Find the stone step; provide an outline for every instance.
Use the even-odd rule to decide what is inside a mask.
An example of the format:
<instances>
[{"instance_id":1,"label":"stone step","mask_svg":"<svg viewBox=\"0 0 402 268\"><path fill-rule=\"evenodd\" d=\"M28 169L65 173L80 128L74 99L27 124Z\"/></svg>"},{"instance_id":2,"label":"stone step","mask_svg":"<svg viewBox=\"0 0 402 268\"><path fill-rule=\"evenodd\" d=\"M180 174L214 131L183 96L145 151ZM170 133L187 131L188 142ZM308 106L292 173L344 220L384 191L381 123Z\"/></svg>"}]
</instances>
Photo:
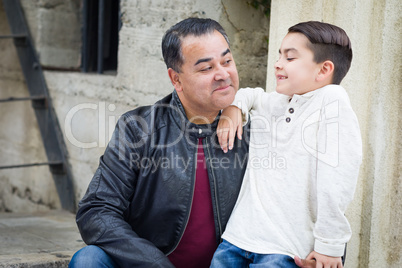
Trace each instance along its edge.
<instances>
[{"instance_id":1,"label":"stone step","mask_svg":"<svg viewBox=\"0 0 402 268\"><path fill-rule=\"evenodd\" d=\"M72 255L79 249L85 246L82 240L75 222L75 215L66 211L56 210L54 211L27 214L15 213L0 213L0 268L27 267L33 267L38 268L47 267L67 267Z\"/></svg>"}]
</instances>

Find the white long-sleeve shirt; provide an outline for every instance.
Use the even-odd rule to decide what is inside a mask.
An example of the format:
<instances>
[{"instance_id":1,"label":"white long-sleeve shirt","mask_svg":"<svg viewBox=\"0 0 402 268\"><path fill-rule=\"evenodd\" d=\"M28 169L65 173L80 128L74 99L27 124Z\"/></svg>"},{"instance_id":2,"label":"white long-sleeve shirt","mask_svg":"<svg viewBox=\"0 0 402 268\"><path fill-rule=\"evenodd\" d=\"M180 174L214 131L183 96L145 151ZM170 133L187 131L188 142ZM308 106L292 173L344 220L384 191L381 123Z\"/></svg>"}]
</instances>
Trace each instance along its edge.
<instances>
[{"instance_id":1,"label":"white long-sleeve shirt","mask_svg":"<svg viewBox=\"0 0 402 268\"><path fill-rule=\"evenodd\" d=\"M284 254L292 257L296 255L304 258L313 250L319 253L335 257L343 255L345 244L351 238L351 229L344 213L354 194L361 160L362 150L361 134L356 116L351 107L347 93L340 85L329 85L302 95L287 96L275 92L266 94L262 88L250 89L240 89L233 104L241 109L245 118L251 117L250 143L248 164L241 190L238 199L222 238L247 251L263 254Z\"/></svg>"}]
</instances>

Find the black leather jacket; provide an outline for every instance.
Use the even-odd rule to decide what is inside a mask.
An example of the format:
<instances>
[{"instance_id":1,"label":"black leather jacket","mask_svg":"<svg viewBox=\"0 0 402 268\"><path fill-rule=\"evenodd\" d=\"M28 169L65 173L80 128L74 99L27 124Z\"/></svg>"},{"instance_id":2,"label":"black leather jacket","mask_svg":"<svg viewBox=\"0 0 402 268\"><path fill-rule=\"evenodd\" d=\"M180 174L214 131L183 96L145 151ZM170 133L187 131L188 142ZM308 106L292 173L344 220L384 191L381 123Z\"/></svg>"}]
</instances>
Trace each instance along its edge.
<instances>
[{"instance_id":1,"label":"black leather jacket","mask_svg":"<svg viewBox=\"0 0 402 268\"><path fill-rule=\"evenodd\" d=\"M215 224L217 245L224 230L237 198L247 163L248 147L248 126L245 127L242 141L236 140L234 148L225 155L220 148L216 135L217 121L209 125L198 125L188 122L176 91L151 106L141 107L126 113L120 118L115 130L85 195L80 202L76 220L83 239L86 243L99 246L106 252L122 267L173 267L166 256L176 248L182 236L189 218L194 188L197 146L199 138L204 138L203 143L211 191Z\"/></svg>"}]
</instances>

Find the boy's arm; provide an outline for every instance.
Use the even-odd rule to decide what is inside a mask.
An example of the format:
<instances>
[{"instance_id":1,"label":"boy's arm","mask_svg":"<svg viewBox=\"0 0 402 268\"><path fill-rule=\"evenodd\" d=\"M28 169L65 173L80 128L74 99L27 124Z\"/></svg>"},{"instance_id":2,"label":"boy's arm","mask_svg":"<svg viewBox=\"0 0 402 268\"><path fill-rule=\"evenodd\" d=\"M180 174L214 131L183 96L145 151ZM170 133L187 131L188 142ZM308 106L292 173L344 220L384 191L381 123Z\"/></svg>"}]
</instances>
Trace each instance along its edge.
<instances>
[{"instance_id":1,"label":"boy's arm","mask_svg":"<svg viewBox=\"0 0 402 268\"><path fill-rule=\"evenodd\" d=\"M315 154L317 161L316 187L317 195L317 217L313 231L315 239L314 251L327 256L338 257L343 256L345 245L349 240L351 236L351 228L345 216L345 212L348 205L352 201L357 182L358 174L362 156L362 144L360 131L356 115L352 109L349 100L345 91L334 90L329 93L325 100L325 104L321 114L317 139L317 146Z\"/></svg>"},{"instance_id":2,"label":"boy's arm","mask_svg":"<svg viewBox=\"0 0 402 268\"><path fill-rule=\"evenodd\" d=\"M240 141L242 138L242 117L241 110L235 106L230 106L226 108L222 112L217 128L217 134L220 146L222 150L226 153L233 148L234 139L237 131L237 136Z\"/></svg>"},{"instance_id":3,"label":"boy's arm","mask_svg":"<svg viewBox=\"0 0 402 268\"><path fill-rule=\"evenodd\" d=\"M217 135L222 149L225 153L233 148L233 145L236 133L237 131L237 136L240 140L242 137L242 126L247 123L249 115L249 111L253 109L257 109L260 103L261 97L266 92L261 88L243 88L238 91L232 104L228 107L224 109L222 113L218 124L217 131Z\"/></svg>"}]
</instances>

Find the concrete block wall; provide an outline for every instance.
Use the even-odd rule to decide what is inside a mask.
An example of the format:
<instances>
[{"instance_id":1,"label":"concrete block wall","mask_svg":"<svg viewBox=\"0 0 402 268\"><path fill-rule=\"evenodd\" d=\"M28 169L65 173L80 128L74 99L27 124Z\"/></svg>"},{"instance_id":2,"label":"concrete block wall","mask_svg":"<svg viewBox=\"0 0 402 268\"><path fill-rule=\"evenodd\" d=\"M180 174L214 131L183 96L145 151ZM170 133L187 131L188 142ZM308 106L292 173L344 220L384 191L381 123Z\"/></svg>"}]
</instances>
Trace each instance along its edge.
<instances>
[{"instance_id":1,"label":"concrete block wall","mask_svg":"<svg viewBox=\"0 0 402 268\"><path fill-rule=\"evenodd\" d=\"M79 69L80 65L81 33L81 5L82 1L78 0L70 0L66 1L60 0L20 0L25 12L25 16L29 25L31 34L42 66L53 68L72 69Z\"/></svg>"},{"instance_id":2,"label":"concrete block wall","mask_svg":"<svg viewBox=\"0 0 402 268\"><path fill-rule=\"evenodd\" d=\"M286 1L272 0L267 79L267 91L274 90L274 63L278 57L277 52L281 42L289 27L301 21L316 20L335 24L343 28L348 34L352 42L353 58L351 69L342 83L350 97L352 105L359 119L363 141L363 163L360 170L359 180L354 200L347 211L347 216L352 226L353 234L348 247L345 267L389 267L396 268L402 267L402 187L401 161L402 153L402 121L401 117L402 97L402 64L400 56L402 52L402 6L399 0L366 1L362 0L308 0Z\"/></svg>"},{"instance_id":3,"label":"concrete block wall","mask_svg":"<svg viewBox=\"0 0 402 268\"><path fill-rule=\"evenodd\" d=\"M211 0L201 1L179 0L120 0L122 27L119 34L118 66L117 75L86 74L67 70L80 67L81 39L81 0L20 0L42 65L46 68L45 77L64 136L73 173L77 201L81 199L97 167L99 158L103 154L119 115L140 105L149 105L173 91L162 57L160 44L163 34L172 25L189 16L210 17L220 22L227 31L240 75L241 86L263 86L266 82L267 42L270 21L259 11L247 5L246 0ZM0 170L1 182L5 186L0 188L4 193L0 195L0 211L34 211L38 209L60 208L52 178L46 167L28 168L29 169ZM25 108L18 108L21 127L10 134L4 131L12 126L17 114L8 108L9 104L0 104L0 123L2 127L0 133L0 143L7 143L9 147L0 148L1 152L12 152L16 155L11 158L5 154L0 154L5 163L23 161L29 162L46 160L37 126L28 102ZM28 94L19 67L18 59L12 41L0 44L7 53L6 60L0 62L0 81L5 87L19 89L11 93ZM4 14L0 18L0 27L8 29ZM10 93L1 89L0 98L7 97ZM14 138L22 140L23 144L17 147L18 142ZM52 71L48 69L63 69L66 71ZM0 1L0 12L4 13Z\"/></svg>"},{"instance_id":4,"label":"concrete block wall","mask_svg":"<svg viewBox=\"0 0 402 268\"><path fill-rule=\"evenodd\" d=\"M25 101L17 102L0 103L0 166L9 165L39 162L47 162L41 139L39 130L30 103ZM60 208L60 203L55 186L47 166L39 166L35 167L14 169L0 169L0 212L6 211L11 212L16 211L20 212L39 211L45 211L51 208ZM0 53L1 57L0 66L0 99L11 97L27 97L28 93L19 63L16 50L13 43L12 39L0 39ZM2 3L0 1L0 34L10 34L8 25Z\"/></svg>"}]
</instances>

